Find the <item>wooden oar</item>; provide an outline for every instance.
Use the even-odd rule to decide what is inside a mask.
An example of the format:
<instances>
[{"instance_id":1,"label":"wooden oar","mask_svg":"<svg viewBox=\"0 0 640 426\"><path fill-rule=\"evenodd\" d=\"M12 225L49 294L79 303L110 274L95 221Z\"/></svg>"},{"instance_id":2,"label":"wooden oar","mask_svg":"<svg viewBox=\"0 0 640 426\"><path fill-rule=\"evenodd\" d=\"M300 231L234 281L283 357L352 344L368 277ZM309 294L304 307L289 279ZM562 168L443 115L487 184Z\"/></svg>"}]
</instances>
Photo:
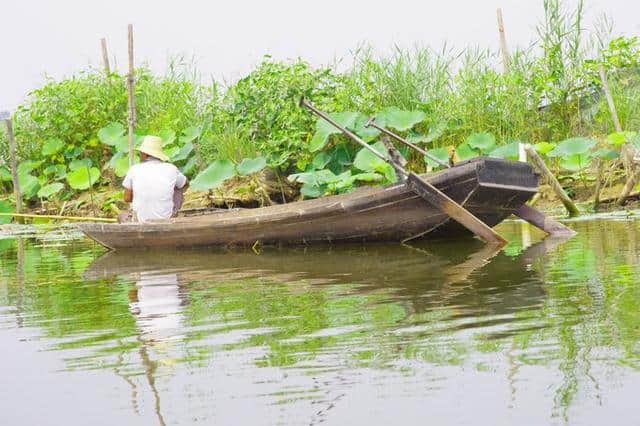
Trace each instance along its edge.
<instances>
[{"instance_id":1,"label":"wooden oar","mask_svg":"<svg viewBox=\"0 0 640 426\"><path fill-rule=\"evenodd\" d=\"M417 194L438 209L461 224L486 242L493 243L506 244L505 240L491 228L445 194L413 172L407 172L403 167L376 150L353 133L333 120L326 114L319 110L302 96L300 99L300 105L306 107L319 116L331 124L347 136L363 147L370 151L379 158L391 164L402 176L407 181L407 185Z\"/></svg>"},{"instance_id":2,"label":"wooden oar","mask_svg":"<svg viewBox=\"0 0 640 426\"><path fill-rule=\"evenodd\" d=\"M50 219L61 220L84 221L93 221L100 222L113 223L117 222L117 219L109 218L85 217L64 216L56 215L43 215L33 214L11 213L0 213L0 216L8 216L26 218L35 218Z\"/></svg>"},{"instance_id":3,"label":"wooden oar","mask_svg":"<svg viewBox=\"0 0 640 426\"><path fill-rule=\"evenodd\" d=\"M371 117L365 125L365 127L373 127L381 132L402 143L410 147L438 164L447 168L451 168L451 165L439 159L433 155L426 151L416 145L409 142L403 138L387 129L375 123L375 117Z\"/></svg>"}]
</instances>

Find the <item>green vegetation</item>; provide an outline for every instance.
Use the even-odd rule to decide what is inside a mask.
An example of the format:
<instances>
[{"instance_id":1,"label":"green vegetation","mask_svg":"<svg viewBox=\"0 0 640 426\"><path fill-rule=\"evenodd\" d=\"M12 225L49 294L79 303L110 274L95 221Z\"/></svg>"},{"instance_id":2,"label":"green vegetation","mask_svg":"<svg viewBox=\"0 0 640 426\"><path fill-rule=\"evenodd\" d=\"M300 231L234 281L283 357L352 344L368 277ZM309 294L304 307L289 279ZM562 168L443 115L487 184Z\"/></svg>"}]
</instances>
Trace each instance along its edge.
<instances>
[{"instance_id":1,"label":"green vegetation","mask_svg":"<svg viewBox=\"0 0 640 426\"><path fill-rule=\"evenodd\" d=\"M266 57L250 74L231 85L202 85L190 65L174 64L165 76L154 76L146 67L136 70L137 142L146 134L160 134L172 161L197 184L193 188L210 189L237 175L253 180L267 166L276 174L300 185L302 195L311 197L348 191L361 184L382 184L396 180L390 167L358 151L356 145L296 104L302 94L369 142L378 144L382 141L376 131L363 127L369 115L445 160L454 152L460 161L482 154L515 159L518 141L535 144L556 171L585 183L596 157L612 163L606 170L616 170L621 146L627 142L640 146L636 132L640 127L640 44L636 37L614 37L605 29L585 30L582 1L571 11L558 0L544 0L545 18L539 26L536 43L530 48L511 52L509 72L501 73L498 53L471 47L459 52L445 47L440 52L420 46L413 49L396 48L391 55L381 56L366 46L355 50L352 65L342 73L331 67L312 68L302 60L284 63ZM34 91L13 116L20 160L20 180L25 198L32 206L45 199L53 203L68 200L83 191L117 188L128 167L126 130L127 100L124 75L91 69L61 81L48 81L45 86ZM606 69L624 133L615 133L598 74L600 64ZM4 133L0 135L0 187L9 197L11 186ZM438 166L412 152L402 151L414 171L430 171ZM105 203L102 208L110 211L114 203Z\"/></svg>"}]
</instances>

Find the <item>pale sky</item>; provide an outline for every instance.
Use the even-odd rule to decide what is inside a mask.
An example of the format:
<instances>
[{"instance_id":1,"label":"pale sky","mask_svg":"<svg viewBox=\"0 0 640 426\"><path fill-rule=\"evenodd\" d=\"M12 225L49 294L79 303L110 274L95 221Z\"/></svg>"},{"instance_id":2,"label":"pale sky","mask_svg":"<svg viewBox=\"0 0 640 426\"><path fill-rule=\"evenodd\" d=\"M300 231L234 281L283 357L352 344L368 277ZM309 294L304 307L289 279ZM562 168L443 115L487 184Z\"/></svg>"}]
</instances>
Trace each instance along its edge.
<instances>
[{"instance_id":1,"label":"pale sky","mask_svg":"<svg viewBox=\"0 0 640 426\"><path fill-rule=\"evenodd\" d=\"M247 73L267 53L277 59L302 58L314 65L328 64L337 58L349 58L349 52L364 41L383 51L396 43L407 47L419 43L437 48L445 42L458 48L473 45L497 48L496 8L502 7L509 47L526 46L535 38L535 27L543 15L542 0L451 0L445 1L379 0L323 0L319 1L289 0L254 1L152 0L0 0L0 42L2 46L0 68L0 110L13 108L23 101L29 91L42 85L46 74L58 80L90 65L101 66L100 38L107 38L111 62L115 59L119 70L125 71L127 56L127 23L134 24L136 63L147 63L154 71L165 72L168 57L182 54L196 59L197 66L204 77L233 80ZM606 13L614 20L616 33L637 36L640 32L640 2L628 0L586 0L588 28L596 16Z\"/></svg>"}]
</instances>

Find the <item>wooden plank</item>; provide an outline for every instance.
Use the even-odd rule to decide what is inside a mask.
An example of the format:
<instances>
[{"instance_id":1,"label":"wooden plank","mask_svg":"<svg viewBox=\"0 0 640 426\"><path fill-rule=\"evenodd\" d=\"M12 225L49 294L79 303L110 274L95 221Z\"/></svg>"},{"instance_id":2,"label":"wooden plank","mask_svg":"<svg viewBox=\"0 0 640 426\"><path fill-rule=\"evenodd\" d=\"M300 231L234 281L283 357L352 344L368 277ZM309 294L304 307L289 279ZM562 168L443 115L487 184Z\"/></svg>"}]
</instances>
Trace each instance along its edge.
<instances>
[{"instance_id":1,"label":"wooden plank","mask_svg":"<svg viewBox=\"0 0 640 426\"><path fill-rule=\"evenodd\" d=\"M579 216L580 212L576 206L566 193L558 181L545 164L544 161L530 144L525 144L525 149L530 159L534 164L538 171L544 175L550 183L551 187L568 211L570 217Z\"/></svg>"},{"instance_id":2,"label":"wooden plank","mask_svg":"<svg viewBox=\"0 0 640 426\"><path fill-rule=\"evenodd\" d=\"M554 219L547 216L538 210L525 204L523 204L516 210L515 215L547 233L554 236L567 236L574 235L577 233Z\"/></svg>"},{"instance_id":3,"label":"wooden plank","mask_svg":"<svg viewBox=\"0 0 640 426\"><path fill-rule=\"evenodd\" d=\"M486 242L492 243L507 244L505 240L491 228L442 192L411 171L407 177L407 184L424 199L456 221L464 226Z\"/></svg>"}]
</instances>

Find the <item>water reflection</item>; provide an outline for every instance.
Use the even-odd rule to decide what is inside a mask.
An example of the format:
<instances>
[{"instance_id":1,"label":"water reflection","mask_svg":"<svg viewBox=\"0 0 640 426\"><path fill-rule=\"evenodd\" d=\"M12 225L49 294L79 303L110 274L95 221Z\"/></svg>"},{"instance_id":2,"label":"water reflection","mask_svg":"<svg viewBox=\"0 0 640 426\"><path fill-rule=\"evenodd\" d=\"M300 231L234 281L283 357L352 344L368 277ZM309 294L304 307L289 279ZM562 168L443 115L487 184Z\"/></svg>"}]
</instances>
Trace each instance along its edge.
<instances>
[{"instance_id":1,"label":"water reflection","mask_svg":"<svg viewBox=\"0 0 640 426\"><path fill-rule=\"evenodd\" d=\"M571 406L592 414L589 401L602 401L602 389L612 390L604 378L614 369L618 375L640 367L640 315L636 309L640 301L638 223L631 221L578 222L580 235L569 241L545 239L521 224L506 224L501 230L513 243L501 251L470 239L462 244L440 243L406 246L386 245L362 247L265 250L260 255L239 251L168 251L108 253L82 240L62 244L37 238L0 241L0 331L22 327L42 329L44 348L64 352L66 371L102 369L115 372L128 387L131 411L146 419L145 400L153 409L153 423L165 424L183 418L230 420L234 400L250 401L258 410L243 419L252 423L312 423L325 419L346 420L342 406L360 406L353 396L384 386L365 402L396 410L412 398L446 406L458 380L473 389L491 382L494 389L509 389L502 409L525 411L523 404L540 382L539 406L550 396L553 406L535 412L533 417L570 421ZM275 416L268 407L286 407L295 414L293 418ZM465 395L464 401L481 401L481 396Z\"/></svg>"}]
</instances>

